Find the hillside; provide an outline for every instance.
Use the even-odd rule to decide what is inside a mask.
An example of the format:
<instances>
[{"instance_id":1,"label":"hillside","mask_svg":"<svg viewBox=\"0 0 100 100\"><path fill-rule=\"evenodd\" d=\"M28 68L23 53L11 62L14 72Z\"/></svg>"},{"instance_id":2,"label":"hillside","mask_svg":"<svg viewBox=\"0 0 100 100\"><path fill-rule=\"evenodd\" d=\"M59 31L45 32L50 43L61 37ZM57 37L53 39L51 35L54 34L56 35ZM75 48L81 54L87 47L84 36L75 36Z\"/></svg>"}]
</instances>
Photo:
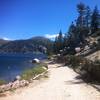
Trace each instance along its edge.
<instances>
[{"instance_id":1,"label":"hillside","mask_svg":"<svg viewBox=\"0 0 100 100\"><path fill-rule=\"evenodd\" d=\"M98 51L97 51L85 57L93 61L98 60L100 60L100 50Z\"/></svg>"},{"instance_id":2,"label":"hillside","mask_svg":"<svg viewBox=\"0 0 100 100\"><path fill-rule=\"evenodd\" d=\"M5 44L9 42L8 40L0 39L0 46Z\"/></svg>"},{"instance_id":3,"label":"hillside","mask_svg":"<svg viewBox=\"0 0 100 100\"><path fill-rule=\"evenodd\" d=\"M24 40L18 40L12 41L5 43L0 46L0 52L4 52L9 53L7 52L13 53L11 52L16 53L20 53L18 52L27 53L31 53L36 51L45 52L45 50L50 50L50 48L52 44L52 43L49 39L42 37L35 37L30 39Z\"/></svg>"}]
</instances>

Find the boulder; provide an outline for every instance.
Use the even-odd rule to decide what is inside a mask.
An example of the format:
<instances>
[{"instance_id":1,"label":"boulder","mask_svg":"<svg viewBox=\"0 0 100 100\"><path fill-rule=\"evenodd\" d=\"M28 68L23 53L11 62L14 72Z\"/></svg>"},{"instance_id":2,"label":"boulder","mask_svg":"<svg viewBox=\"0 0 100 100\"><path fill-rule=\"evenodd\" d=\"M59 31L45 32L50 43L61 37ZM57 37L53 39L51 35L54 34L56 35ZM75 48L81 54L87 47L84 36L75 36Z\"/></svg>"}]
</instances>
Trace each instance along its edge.
<instances>
[{"instance_id":1,"label":"boulder","mask_svg":"<svg viewBox=\"0 0 100 100\"><path fill-rule=\"evenodd\" d=\"M76 47L75 50L78 54L81 50L81 48L80 47Z\"/></svg>"},{"instance_id":2,"label":"boulder","mask_svg":"<svg viewBox=\"0 0 100 100\"><path fill-rule=\"evenodd\" d=\"M17 75L15 79L16 80L21 80L21 76Z\"/></svg>"},{"instance_id":3,"label":"boulder","mask_svg":"<svg viewBox=\"0 0 100 100\"><path fill-rule=\"evenodd\" d=\"M20 87L23 87L29 85L29 82L27 80L24 80L20 81L20 85L19 83Z\"/></svg>"},{"instance_id":4,"label":"boulder","mask_svg":"<svg viewBox=\"0 0 100 100\"><path fill-rule=\"evenodd\" d=\"M32 60L32 63L40 63L40 60L36 58Z\"/></svg>"}]
</instances>

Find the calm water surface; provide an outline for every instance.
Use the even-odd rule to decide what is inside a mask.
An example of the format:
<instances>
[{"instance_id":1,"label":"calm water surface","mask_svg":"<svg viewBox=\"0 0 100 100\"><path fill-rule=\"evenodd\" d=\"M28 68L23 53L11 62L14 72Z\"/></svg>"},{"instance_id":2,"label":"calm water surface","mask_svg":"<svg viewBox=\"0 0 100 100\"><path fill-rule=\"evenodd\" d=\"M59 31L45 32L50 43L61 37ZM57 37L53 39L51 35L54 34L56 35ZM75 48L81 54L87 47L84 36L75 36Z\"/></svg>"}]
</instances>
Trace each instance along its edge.
<instances>
[{"instance_id":1,"label":"calm water surface","mask_svg":"<svg viewBox=\"0 0 100 100\"><path fill-rule=\"evenodd\" d=\"M16 76L21 74L24 70L32 68L34 66L36 66L29 61L35 58L37 58L41 60L42 60L46 59L46 55L42 54L0 54L0 80L6 80L7 82L12 81L14 80Z\"/></svg>"}]
</instances>

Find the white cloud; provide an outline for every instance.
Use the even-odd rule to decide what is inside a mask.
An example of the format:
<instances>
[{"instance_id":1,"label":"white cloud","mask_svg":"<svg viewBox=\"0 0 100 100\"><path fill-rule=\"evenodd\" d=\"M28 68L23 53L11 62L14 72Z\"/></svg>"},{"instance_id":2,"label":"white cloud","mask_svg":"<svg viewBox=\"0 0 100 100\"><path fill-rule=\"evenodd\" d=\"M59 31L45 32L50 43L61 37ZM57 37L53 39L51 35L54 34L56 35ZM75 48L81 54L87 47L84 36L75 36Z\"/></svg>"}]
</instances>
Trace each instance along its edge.
<instances>
[{"instance_id":1,"label":"white cloud","mask_svg":"<svg viewBox=\"0 0 100 100\"><path fill-rule=\"evenodd\" d=\"M8 38L6 38L8 37L4 37L1 39L8 40L12 40Z\"/></svg>"},{"instance_id":2,"label":"white cloud","mask_svg":"<svg viewBox=\"0 0 100 100\"><path fill-rule=\"evenodd\" d=\"M51 39L53 39L59 35L57 34L46 34L45 37Z\"/></svg>"},{"instance_id":3,"label":"white cloud","mask_svg":"<svg viewBox=\"0 0 100 100\"><path fill-rule=\"evenodd\" d=\"M45 34L45 37L51 39L55 39L59 34ZM66 34L62 34L64 38L65 35Z\"/></svg>"}]
</instances>

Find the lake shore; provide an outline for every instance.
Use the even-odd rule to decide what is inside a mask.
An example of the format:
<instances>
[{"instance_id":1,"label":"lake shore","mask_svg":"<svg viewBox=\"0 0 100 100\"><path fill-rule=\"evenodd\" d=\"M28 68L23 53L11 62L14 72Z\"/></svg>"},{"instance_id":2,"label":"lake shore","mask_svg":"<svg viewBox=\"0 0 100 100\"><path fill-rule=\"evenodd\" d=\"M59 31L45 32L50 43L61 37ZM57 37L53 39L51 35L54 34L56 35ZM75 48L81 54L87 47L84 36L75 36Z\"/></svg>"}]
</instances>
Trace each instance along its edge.
<instances>
[{"instance_id":1,"label":"lake shore","mask_svg":"<svg viewBox=\"0 0 100 100\"><path fill-rule=\"evenodd\" d=\"M100 100L100 92L99 92L94 88L90 85L85 83L85 82L80 79L78 79L79 75L80 74L75 73L74 71L66 66L64 66L61 64L54 63L50 62L48 62L48 78L40 78L40 80L35 80L26 87L17 89L17 90L10 92L11 93L2 94L2 98L1 96L0 100L12 100L13 97L13 100L22 100L20 99L29 100L34 100L32 99L39 100Z\"/></svg>"},{"instance_id":2,"label":"lake shore","mask_svg":"<svg viewBox=\"0 0 100 100\"><path fill-rule=\"evenodd\" d=\"M35 80L40 77L46 73L48 69L46 64L42 62L42 63L37 64L37 66L30 69L24 71L21 76L17 76L16 78L17 79L6 84L2 82L4 81L1 81L2 86L1 84L0 86L0 93L4 93L4 92L13 90L23 87L28 86L31 82L32 84L33 80Z\"/></svg>"}]
</instances>

